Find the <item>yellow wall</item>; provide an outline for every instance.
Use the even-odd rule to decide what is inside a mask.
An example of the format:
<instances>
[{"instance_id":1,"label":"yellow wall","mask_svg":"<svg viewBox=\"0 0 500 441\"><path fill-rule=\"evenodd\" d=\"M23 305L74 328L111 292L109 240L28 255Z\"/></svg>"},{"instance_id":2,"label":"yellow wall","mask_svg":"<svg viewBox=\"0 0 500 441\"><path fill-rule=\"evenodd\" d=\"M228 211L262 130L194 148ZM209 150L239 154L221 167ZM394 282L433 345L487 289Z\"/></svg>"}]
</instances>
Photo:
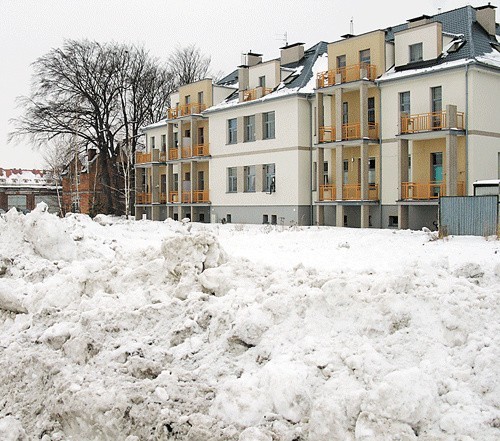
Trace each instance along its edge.
<instances>
[{"instance_id":1,"label":"yellow wall","mask_svg":"<svg viewBox=\"0 0 500 441\"><path fill-rule=\"evenodd\" d=\"M342 102L348 102L348 123L355 123L360 122L360 104L359 91L351 91L353 92L342 93ZM368 98L375 97L375 122L379 124L379 108L380 92L378 88L369 88L368 91ZM331 125L335 127L335 123L336 113L335 96L332 96L331 101L331 107L332 111L331 120ZM325 115L325 121L328 119Z\"/></svg>"},{"instance_id":2,"label":"yellow wall","mask_svg":"<svg viewBox=\"0 0 500 441\"><path fill-rule=\"evenodd\" d=\"M189 95L190 97L191 103L198 103L198 93L203 91L204 97L204 104L208 106L212 105L212 79L205 79L199 81L182 86L179 89L179 103L181 106L185 104L185 97Z\"/></svg>"},{"instance_id":3,"label":"yellow wall","mask_svg":"<svg viewBox=\"0 0 500 441\"><path fill-rule=\"evenodd\" d=\"M349 163L348 172L348 185L360 183L359 168L359 161L361 154L359 145L352 147L343 147L343 161L347 159ZM327 149L325 152L324 160L329 162L329 174L331 177L330 184L335 184L336 180L336 158L335 149ZM379 172L380 166L379 145L370 145L368 149L368 157L370 158L375 157L375 182L379 184L380 180ZM321 177L323 172L321 170Z\"/></svg>"},{"instance_id":4,"label":"yellow wall","mask_svg":"<svg viewBox=\"0 0 500 441\"><path fill-rule=\"evenodd\" d=\"M334 70L337 66L337 56L346 55L346 66L359 64L359 51L367 49L370 49L371 64L377 67L376 75L379 76L385 71L385 32L380 30L379 30L331 43L328 45L328 56L329 70Z\"/></svg>"}]
</instances>

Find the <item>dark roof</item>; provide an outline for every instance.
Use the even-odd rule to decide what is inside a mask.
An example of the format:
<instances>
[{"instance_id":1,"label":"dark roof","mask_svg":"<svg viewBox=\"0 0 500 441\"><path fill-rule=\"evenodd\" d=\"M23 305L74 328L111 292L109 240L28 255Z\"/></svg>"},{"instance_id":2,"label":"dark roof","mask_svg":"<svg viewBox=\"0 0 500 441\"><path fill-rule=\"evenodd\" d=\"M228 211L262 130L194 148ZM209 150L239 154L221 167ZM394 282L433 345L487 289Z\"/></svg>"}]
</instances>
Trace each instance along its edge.
<instances>
[{"instance_id":1,"label":"dark roof","mask_svg":"<svg viewBox=\"0 0 500 441\"><path fill-rule=\"evenodd\" d=\"M445 57L440 57L435 64L465 59L471 59L491 52L492 48L491 43L495 41L476 20L476 10L485 8L475 8L469 5L428 17L429 22L441 22L443 32L458 35L463 35L465 42L456 52L451 52ZM398 32L409 28L408 23L391 27L386 29L386 41L394 41L394 34ZM500 33L498 23L495 30L498 36Z\"/></svg>"},{"instance_id":2,"label":"dark roof","mask_svg":"<svg viewBox=\"0 0 500 441\"><path fill-rule=\"evenodd\" d=\"M229 86L233 85L238 82L238 69L237 69L232 72L216 82L216 85L223 86Z\"/></svg>"}]
</instances>

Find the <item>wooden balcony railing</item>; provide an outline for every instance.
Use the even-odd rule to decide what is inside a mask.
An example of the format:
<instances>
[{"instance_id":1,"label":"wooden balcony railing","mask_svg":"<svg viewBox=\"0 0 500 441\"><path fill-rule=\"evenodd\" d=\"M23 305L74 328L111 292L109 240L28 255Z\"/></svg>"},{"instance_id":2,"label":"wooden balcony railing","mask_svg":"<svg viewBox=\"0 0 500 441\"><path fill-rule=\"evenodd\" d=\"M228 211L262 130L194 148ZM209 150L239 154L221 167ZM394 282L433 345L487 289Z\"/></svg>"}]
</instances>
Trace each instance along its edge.
<instances>
[{"instance_id":1,"label":"wooden balcony railing","mask_svg":"<svg viewBox=\"0 0 500 441\"><path fill-rule=\"evenodd\" d=\"M176 107L175 108L171 108L167 110L167 119L175 119L180 117L194 114L198 114L205 110L206 110L206 105L202 103L191 103Z\"/></svg>"},{"instance_id":2,"label":"wooden balcony railing","mask_svg":"<svg viewBox=\"0 0 500 441\"><path fill-rule=\"evenodd\" d=\"M193 191L193 202L196 203L204 203L209 202L209 191L207 190L195 190L197 191Z\"/></svg>"},{"instance_id":3,"label":"wooden balcony railing","mask_svg":"<svg viewBox=\"0 0 500 441\"><path fill-rule=\"evenodd\" d=\"M166 151L160 151L159 154L159 161L161 162L165 162L167 159L167 155Z\"/></svg>"},{"instance_id":4,"label":"wooden balcony railing","mask_svg":"<svg viewBox=\"0 0 500 441\"><path fill-rule=\"evenodd\" d=\"M151 193L136 193L136 203L139 204L150 204L152 200L152 196Z\"/></svg>"},{"instance_id":5,"label":"wooden balcony railing","mask_svg":"<svg viewBox=\"0 0 500 441\"><path fill-rule=\"evenodd\" d=\"M178 148L173 148L169 149L169 154L168 156L169 160L177 160L178 158Z\"/></svg>"},{"instance_id":6,"label":"wooden balcony railing","mask_svg":"<svg viewBox=\"0 0 500 441\"><path fill-rule=\"evenodd\" d=\"M408 134L436 130L441 130L449 128L449 123L446 111L439 112L435 112L411 115L401 117L401 121L400 134ZM464 130L464 112L457 112L457 122L456 127L450 127Z\"/></svg>"},{"instance_id":7,"label":"wooden balcony railing","mask_svg":"<svg viewBox=\"0 0 500 441\"><path fill-rule=\"evenodd\" d=\"M342 200L361 200L361 184L348 184L342 186ZM324 184L319 186L319 201L332 201L337 200L337 194L335 185L328 184ZM378 189L378 184L369 184L368 189L368 200L379 200Z\"/></svg>"},{"instance_id":8,"label":"wooden balcony railing","mask_svg":"<svg viewBox=\"0 0 500 441\"><path fill-rule=\"evenodd\" d=\"M250 89L243 91L243 101L250 101L254 100L258 98L258 90L261 88L256 88L254 89ZM260 96L264 96L272 92L273 88L262 88L262 95Z\"/></svg>"},{"instance_id":9,"label":"wooden balcony railing","mask_svg":"<svg viewBox=\"0 0 500 441\"><path fill-rule=\"evenodd\" d=\"M159 196L159 201L162 205L163 204L167 203L167 194L165 193L160 193Z\"/></svg>"},{"instance_id":10,"label":"wooden balcony railing","mask_svg":"<svg viewBox=\"0 0 500 441\"><path fill-rule=\"evenodd\" d=\"M350 124L342 124L342 140L348 140L361 139L361 127L360 123L354 123ZM319 143L334 142L336 141L336 128L324 126L319 128ZM368 139L378 139L379 136L378 123L368 123Z\"/></svg>"},{"instance_id":11,"label":"wooden balcony railing","mask_svg":"<svg viewBox=\"0 0 500 441\"><path fill-rule=\"evenodd\" d=\"M361 200L361 184L346 184L348 185L343 185L342 198L344 200ZM368 184L368 191L367 200L379 200L378 189L378 184Z\"/></svg>"},{"instance_id":12,"label":"wooden balcony railing","mask_svg":"<svg viewBox=\"0 0 500 441\"><path fill-rule=\"evenodd\" d=\"M151 162L152 160L152 153L146 153L136 152L136 164L147 163Z\"/></svg>"},{"instance_id":13,"label":"wooden balcony railing","mask_svg":"<svg viewBox=\"0 0 500 441\"><path fill-rule=\"evenodd\" d=\"M332 201L336 200L336 187L333 185L328 184L324 184L319 186L319 200L322 201Z\"/></svg>"},{"instance_id":14,"label":"wooden balcony railing","mask_svg":"<svg viewBox=\"0 0 500 441\"><path fill-rule=\"evenodd\" d=\"M171 203L177 203L179 202L178 191L170 191L169 193L169 197L168 202Z\"/></svg>"},{"instance_id":15,"label":"wooden balcony railing","mask_svg":"<svg viewBox=\"0 0 500 441\"><path fill-rule=\"evenodd\" d=\"M187 146L188 147L182 147L181 150L181 157L184 158L188 158L192 157L192 154L191 147Z\"/></svg>"},{"instance_id":16,"label":"wooden balcony railing","mask_svg":"<svg viewBox=\"0 0 500 441\"><path fill-rule=\"evenodd\" d=\"M332 86L339 83L336 82L337 76L339 74L340 83L345 83L355 81L366 78L372 81L376 80L376 66L371 64L362 63L360 64L352 65L318 73L317 76L317 88L322 88Z\"/></svg>"},{"instance_id":17,"label":"wooden balcony railing","mask_svg":"<svg viewBox=\"0 0 500 441\"><path fill-rule=\"evenodd\" d=\"M209 156L209 145L207 144L198 144L193 147L193 156Z\"/></svg>"},{"instance_id":18,"label":"wooden balcony railing","mask_svg":"<svg viewBox=\"0 0 500 441\"><path fill-rule=\"evenodd\" d=\"M446 184L442 181L432 181L421 183L411 182L402 182L402 200L428 200L437 199L441 196L446 196ZM459 181L457 184L457 196L465 196L465 182Z\"/></svg>"}]
</instances>

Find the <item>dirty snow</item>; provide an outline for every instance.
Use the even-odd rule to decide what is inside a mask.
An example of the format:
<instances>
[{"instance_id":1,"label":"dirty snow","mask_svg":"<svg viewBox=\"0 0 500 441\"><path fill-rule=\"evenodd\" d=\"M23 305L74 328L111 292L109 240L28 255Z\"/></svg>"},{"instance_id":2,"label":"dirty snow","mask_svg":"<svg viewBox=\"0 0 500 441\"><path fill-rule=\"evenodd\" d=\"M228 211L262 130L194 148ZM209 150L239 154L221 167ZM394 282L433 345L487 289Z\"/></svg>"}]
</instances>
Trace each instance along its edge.
<instances>
[{"instance_id":1,"label":"dirty snow","mask_svg":"<svg viewBox=\"0 0 500 441\"><path fill-rule=\"evenodd\" d=\"M500 439L499 326L500 242L494 238L451 237L439 240L432 232L339 229L324 227L299 227L183 224L176 222L127 221L100 215L95 221L81 214L58 219L42 206L25 216L12 210L0 219L0 440L229 440L248 441L349 440L491 441Z\"/></svg>"}]
</instances>

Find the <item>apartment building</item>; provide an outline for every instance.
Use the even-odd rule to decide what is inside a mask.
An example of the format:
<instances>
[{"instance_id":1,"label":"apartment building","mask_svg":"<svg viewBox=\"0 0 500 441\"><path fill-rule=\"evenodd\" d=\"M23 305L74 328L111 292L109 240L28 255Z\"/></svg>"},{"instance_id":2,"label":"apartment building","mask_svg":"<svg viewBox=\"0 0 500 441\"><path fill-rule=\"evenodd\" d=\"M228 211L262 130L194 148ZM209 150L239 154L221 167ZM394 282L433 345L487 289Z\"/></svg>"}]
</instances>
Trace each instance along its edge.
<instances>
[{"instance_id":1,"label":"apartment building","mask_svg":"<svg viewBox=\"0 0 500 441\"><path fill-rule=\"evenodd\" d=\"M299 43L283 46L279 58L265 61L260 54L249 51L236 71L216 84L207 79L181 87L172 100L172 107L164 120L146 127L147 149L136 157L136 217L162 220L168 217L205 222L312 224L354 227L433 229L437 226L439 197L447 195L472 195L474 180L500 179L500 119L497 111L500 100L500 30L495 18L495 7L489 4L481 7L466 6L431 16L423 15L386 29L378 29L359 35L346 34L331 43L320 42L307 50Z\"/></svg>"},{"instance_id":2,"label":"apartment building","mask_svg":"<svg viewBox=\"0 0 500 441\"><path fill-rule=\"evenodd\" d=\"M136 153L135 164L135 183L136 187L135 212L137 219L145 218L155 220L163 220L167 218L178 219L188 218L198 222L210 222L211 192L209 187L210 171L209 163L211 156L209 140L209 129L208 118L202 114L209 107L220 102L235 91L236 75L231 74L216 84L210 79L205 79L180 87L177 93L171 95L171 105L164 120L144 128L146 139L146 151Z\"/></svg>"},{"instance_id":3,"label":"apartment building","mask_svg":"<svg viewBox=\"0 0 500 441\"><path fill-rule=\"evenodd\" d=\"M243 64L238 67L238 90L221 103L206 110L203 114L208 117L210 126L210 141L212 156L210 163L210 187L212 191L211 222L290 224L308 225L312 222L311 173L314 87L316 74L326 66L326 43L321 42L306 50L301 42L280 48L280 58L267 61L262 61L262 55L250 52L244 55Z\"/></svg>"},{"instance_id":4,"label":"apartment building","mask_svg":"<svg viewBox=\"0 0 500 441\"><path fill-rule=\"evenodd\" d=\"M439 196L472 194L473 180L498 178L500 167L500 121L496 108L500 98L500 63L498 37L499 31L495 19L495 6L475 7L469 6L431 16L426 15L408 20L405 24L356 36L348 34L328 46L328 71L318 74L316 91L318 135L315 141L317 169L316 222L323 225L365 227L434 228L437 224Z\"/></svg>"}]
</instances>

